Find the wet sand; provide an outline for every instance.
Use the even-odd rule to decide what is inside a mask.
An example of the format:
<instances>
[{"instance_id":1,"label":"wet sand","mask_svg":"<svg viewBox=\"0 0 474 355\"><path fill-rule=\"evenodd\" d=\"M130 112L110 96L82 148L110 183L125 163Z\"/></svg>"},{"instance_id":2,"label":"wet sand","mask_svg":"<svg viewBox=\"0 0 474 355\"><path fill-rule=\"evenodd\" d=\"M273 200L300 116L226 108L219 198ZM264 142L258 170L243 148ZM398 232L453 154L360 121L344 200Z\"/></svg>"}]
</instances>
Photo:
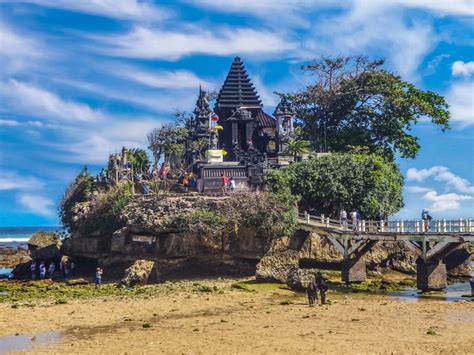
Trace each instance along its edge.
<instances>
[{"instance_id":1,"label":"wet sand","mask_svg":"<svg viewBox=\"0 0 474 355\"><path fill-rule=\"evenodd\" d=\"M0 336L32 334L54 331L61 331L62 337L53 344L40 344L24 351L35 353L114 353L141 354L145 353L202 354L256 353L260 354L281 353L383 353L426 353L463 354L474 353L474 301L450 302L435 300L425 300L413 303L389 296L365 294L328 294L331 304L312 308L308 307L304 295L280 288L276 285L251 285L252 292L230 287L235 280L202 283L211 287L204 290L213 292L191 291L186 282L162 285L165 291L154 296L141 298L118 297L69 300L66 305L42 300L33 307L21 306L13 309L11 303L0 303Z\"/></svg>"}]
</instances>

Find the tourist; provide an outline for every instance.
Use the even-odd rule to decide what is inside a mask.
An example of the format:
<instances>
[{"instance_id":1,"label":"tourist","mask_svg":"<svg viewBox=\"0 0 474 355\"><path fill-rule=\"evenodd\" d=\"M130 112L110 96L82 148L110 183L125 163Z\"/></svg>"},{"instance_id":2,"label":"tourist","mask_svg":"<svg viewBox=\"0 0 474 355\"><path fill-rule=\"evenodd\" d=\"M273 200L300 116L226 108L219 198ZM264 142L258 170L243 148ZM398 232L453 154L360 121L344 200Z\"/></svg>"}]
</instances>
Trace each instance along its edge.
<instances>
[{"instance_id":1,"label":"tourist","mask_svg":"<svg viewBox=\"0 0 474 355\"><path fill-rule=\"evenodd\" d=\"M320 292L321 302L321 304L325 304L326 302L326 292L328 291L327 280L326 278L322 276L321 272L318 271L315 276L315 282L317 290Z\"/></svg>"},{"instance_id":2,"label":"tourist","mask_svg":"<svg viewBox=\"0 0 474 355\"><path fill-rule=\"evenodd\" d=\"M102 284L102 276L103 272L102 268L98 267L96 269L95 279L95 283L96 287L100 287Z\"/></svg>"},{"instance_id":3,"label":"tourist","mask_svg":"<svg viewBox=\"0 0 474 355\"><path fill-rule=\"evenodd\" d=\"M42 260L42 262L40 262L39 269L39 276L41 280L44 280L46 275L46 269L45 264Z\"/></svg>"},{"instance_id":4,"label":"tourist","mask_svg":"<svg viewBox=\"0 0 474 355\"><path fill-rule=\"evenodd\" d=\"M236 185L235 181L233 177L231 177L230 180L229 184L230 192L233 193L235 192Z\"/></svg>"},{"instance_id":5,"label":"tourist","mask_svg":"<svg viewBox=\"0 0 474 355\"><path fill-rule=\"evenodd\" d=\"M221 175L221 183L222 191L223 195L226 195L227 191L228 182L228 178L223 172Z\"/></svg>"},{"instance_id":6,"label":"tourist","mask_svg":"<svg viewBox=\"0 0 474 355\"><path fill-rule=\"evenodd\" d=\"M347 213L343 208L340 212L340 225L344 228L342 229L347 229Z\"/></svg>"},{"instance_id":7,"label":"tourist","mask_svg":"<svg viewBox=\"0 0 474 355\"><path fill-rule=\"evenodd\" d=\"M48 270L48 274L50 278L52 277L55 271L55 265L54 261L51 261L49 264Z\"/></svg>"},{"instance_id":8,"label":"tourist","mask_svg":"<svg viewBox=\"0 0 474 355\"><path fill-rule=\"evenodd\" d=\"M36 267L37 265L35 260L33 259L30 265L31 277L32 280L35 280L36 278Z\"/></svg>"},{"instance_id":9,"label":"tourist","mask_svg":"<svg viewBox=\"0 0 474 355\"><path fill-rule=\"evenodd\" d=\"M358 229L358 220L359 216L357 211L355 210L353 210L350 215L352 224L352 229L353 231L357 231Z\"/></svg>"},{"instance_id":10,"label":"tourist","mask_svg":"<svg viewBox=\"0 0 474 355\"><path fill-rule=\"evenodd\" d=\"M309 283L307 289L307 293L309 305L310 307L314 307L315 302L317 299L317 288L315 280L315 278L313 278Z\"/></svg>"},{"instance_id":11,"label":"tourist","mask_svg":"<svg viewBox=\"0 0 474 355\"><path fill-rule=\"evenodd\" d=\"M471 296L474 297L474 276L470 278Z\"/></svg>"},{"instance_id":12,"label":"tourist","mask_svg":"<svg viewBox=\"0 0 474 355\"><path fill-rule=\"evenodd\" d=\"M425 232L428 232L430 228L430 221L432 220L432 216L430 215L428 210L423 209L422 212L422 217L424 229Z\"/></svg>"},{"instance_id":13,"label":"tourist","mask_svg":"<svg viewBox=\"0 0 474 355\"><path fill-rule=\"evenodd\" d=\"M166 162L163 162L162 166L161 166L159 174L160 178L160 179L165 180L167 179L167 169Z\"/></svg>"},{"instance_id":14,"label":"tourist","mask_svg":"<svg viewBox=\"0 0 474 355\"><path fill-rule=\"evenodd\" d=\"M188 191L189 183L189 175L186 173L183 178L182 183L186 190L187 191Z\"/></svg>"},{"instance_id":15,"label":"tourist","mask_svg":"<svg viewBox=\"0 0 474 355\"><path fill-rule=\"evenodd\" d=\"M147 195L149 194L151 190L149 185L147 183L143 183L143 186L142 184L144 194Z\"/></svg>"},{"instance_id":16,"label":"tourist","mask_svg":"<svg viewBox=\"0 0 474 355\"><path fill-rule=\"evenodd\" d=\"M74 261L72 260L70 260L69 265L70 276L71 275L73 275L75 270L75 266L76 266Z\"/></svg>"}]
</instances>

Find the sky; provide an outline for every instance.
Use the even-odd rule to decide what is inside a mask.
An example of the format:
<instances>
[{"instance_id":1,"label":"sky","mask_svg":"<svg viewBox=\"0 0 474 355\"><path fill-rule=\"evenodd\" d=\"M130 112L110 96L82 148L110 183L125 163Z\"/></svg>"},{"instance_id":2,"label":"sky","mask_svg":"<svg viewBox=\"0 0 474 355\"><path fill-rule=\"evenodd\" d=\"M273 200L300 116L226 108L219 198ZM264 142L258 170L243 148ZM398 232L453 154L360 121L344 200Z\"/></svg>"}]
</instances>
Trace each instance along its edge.
<instances>
[{"instance_id":1,"label":"sky","mask_svg":"<svg viewBox=\"0 0 474 355\"><path fill-rule=\"evenodd\" d=\"M192 111L201 84L207 90L219 90L234 56L241 57L264 103L266 112L272 113L278 99L274 92L293 92L301 89L312 80L301 72L301 66L324 56L364 54L374 59L386 58L386 67L421 89L433 91L446 97L452 114L451 129L443 133L424 119L412 132L420 138L422 149L416 159L397 159L405 179L404 195L406 205L394 218L419 219L422 208L428 208L434 218L474 218L474 80L474 38L473 34L474 0L401 0L293 1L287 0L235 1L213 0L152 1L142 0L0 0L0 226L58 225L57 204L64 190L85 164L96 174L105 163L109 154L120 150L122 146L147 148L146 136L149 131L172 119L176 110Z\"/></svg>"}]
</instances>

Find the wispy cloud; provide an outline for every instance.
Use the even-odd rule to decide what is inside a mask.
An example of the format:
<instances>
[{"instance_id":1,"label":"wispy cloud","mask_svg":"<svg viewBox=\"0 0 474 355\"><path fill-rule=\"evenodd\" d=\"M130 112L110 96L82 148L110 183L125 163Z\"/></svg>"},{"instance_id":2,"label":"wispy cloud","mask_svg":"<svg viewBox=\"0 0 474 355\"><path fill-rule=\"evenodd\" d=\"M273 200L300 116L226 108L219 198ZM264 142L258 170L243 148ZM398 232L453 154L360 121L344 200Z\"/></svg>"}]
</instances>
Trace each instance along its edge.
<instances>
[{"instance_id":1,"label":"wispy cloud","mask_svg":"<svg viewBox=\"0 0 474 355\"><path fill-rule=\"evenodd\" d=\"M212 31L203 29L197 26L189 26L185 29L172 31L159 29L154 29L138 26L125 35L107 36L94 36L95 40L103 44L101 51L104 55L135 58L175 60L193 54L205 54L223 56L235 54L242 54L253 55L279 53L294 48L295 45L282 38L275 33L247 28L230 28L226 27L216 28Z\"/></svg>"},{"instance_id":2,"label":"wispy cloud","mask_svg":"<svg viewBox=\"0 0 474 355\"><path fill-rule=\"evenodd\" d=\"M456 210L461 208L460 202L463 201L472 200L474 197L467 195L462 195L455 193L439 194L435 191L430 191L424 194L422 198L432 203L429 208L433 211L443 211Z\"/></svg>"},{"instance_id":3,"label":"wispy cloud","mask_svg":"<svg viewBox=\"0 0 474 355\"><path fill-rule=\"evenodd\" d=\"M160 21L170 16L170 11L155 5L152 1L144 0L69 0L16 0L17 2L32 3L40 6L56 8L71 11L119 19L142 20L147 20Z\"/></svg>"},{"instance_id":4,"label":"wispy cloud","mask_svg":"<svg viewBox=\"0 0 474 355\"><path fill-rule=\"evenodd\" d=\"M44 183L34 177L21 175L19 173L11 171L0 171L0 190L32 190L41 189L44 185Z\"/></svg>"},{"instance_id":5,"label":"wispy cloud","mask_svg":"<svg viewBox=\"0 0 474 355\"><path fill-rule=\"evenodd\" d=\"M0 126L7 126L11 127L18 126L20 123L18 121L9 119L0 119Z\"/></svg>"},{"instance_id":6,"label":"wispy cloud","mask_svg":"<svg viewBox=\"0 0 474 355\"><path fill-rule=\"evenodd\" d=\"M434 190L431 188L419 186L407 186L405 190L411 193L424 193Z\"/></svg>"},{"instance_id":7,"label":"wispy cloud","mask_svg":"<svg viewBox=\"0 0 474 355\"><path fill-rule=\"evenodd\" d=\"M459 124L460 128L463 128L474 124L474 81L470 80L466 81L454 82L449 89L446 96L446 99L450 106L452 121Z\"/></svg>"},{"instance_id":8,"label":"wispy cloud","mask_svg":"<svg viewBox=\"0 0 474 355\"><path fill-rule=\"evenodd\" d=\"M155 88L178 89L192 88L195 89L201 85L206 88L212 88L214 84L206 80L199 77L193 72L186 70L180 70L168 71L164 70L156 71L147 71L128 66L119 66L113 68L112 72L121 77L132 80L143 85Z\"/></svg>"},{"instance_id":9,"label":"wispy cloud","mask_svg":"<svg viewBox=\"0 0 474 355\"><path fill-rule=\"evenodd\" d=\"M474 187L470 182L463 178L457 175L452 173L447 167L441 166L434 166L427 169L420 169L412 168L408 169L406 176L408 181L416 181L420 182L424 181L429 178L432 177L437 181L446 183L447 187L459 192L463 193L474 194Z\"/></svg>"},{"instance_id":10,"label":"wispy cloud","mask_svg":"<svg viewBox=\"0 0 474 355\"><path fill-rule=\"evenodd\" d=\"M28 83L11 79L6 82L0 84L0 91L6 99L6 105L15 112L25 114L46 120L52 119L68 121L80 121L84 122L91 121L100 120L105 117L104 113L98 110L95 110L85 104L63 99L54 93Z\"/></svg>"},{"instance_id":11,"label":"wispy cloud","mask_svg":"<svg viewBox=\"0 0 474 355\"><path fill-rule=\"evenodd\" d=\"M33 213L39 215L46 217L50 217L54 216L55 212L55 206L54 202L50 199L46 197L40 195L32 194L21 194L18 198L18 202L28 211Z\"/></svg>"}]
</instances>

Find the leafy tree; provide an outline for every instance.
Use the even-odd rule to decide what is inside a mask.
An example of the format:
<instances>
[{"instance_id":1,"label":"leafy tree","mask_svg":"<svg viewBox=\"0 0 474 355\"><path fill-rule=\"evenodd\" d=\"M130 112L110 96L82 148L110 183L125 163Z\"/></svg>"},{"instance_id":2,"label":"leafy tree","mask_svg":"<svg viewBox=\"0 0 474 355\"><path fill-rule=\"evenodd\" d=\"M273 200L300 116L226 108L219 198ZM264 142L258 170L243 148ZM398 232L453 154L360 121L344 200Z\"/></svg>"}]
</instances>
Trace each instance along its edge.
<instances>
[{"instance_id":1,"label":"leafy tree","mask_svg":"<svg viewBox=\"0 0 474 355\"><path fill-rule=\"evenodd\" d=\"M266 182L274 192L284 192L290 190L292 194L301 197L300 206L304 209L313 209L317 212L336 217L342 207L348 211L355 209L367 218L373 218L378 213L387 216L396 212L403 207L402 189L403 179L398 167L394 162L381 156L373 154L333 154L293 164L286 168L270 172L266 177Z\"/></svg>"},{"instance_id":2,"label":"leafy tree","mask_svg":"<svg viewBox=\"0 0 474 355\"><path fill-rule=\"evenodd\" d=\"M302 68L314 75L315 80L302 91L284 95L293 106L305 137L317 148L329 148L335 152L348 152L348 145L366 147L371 151L393 158L398 151L402 157L415 158L420 148L417 138L409 133L413 126L422 118L427 119L444 130L449 128L449 118L448 105L443 97L429 91L420 90L412 84L402 80L400 76L383 69L384 60L370 61L366 56L325 58Z\"/></svg>"},{"instance_id":3,"label":"leafy tree","mask_svg":"<svg viewBox=\"0 0 474 355\"><path fill-rule=\"evenodd\" d=\"M150 166L150 162L147 154L145 150L144 149L136 148L133 148L129 149L129 159L132 164L134 173L145 173L149 171Z\"/></svg>"},{"instance_id":4,"label":"leafy tree","mask_svg":"<svg viewBox=\"0 0 474 355\"><path fill-rule=\"evenodd\" d=\"M58 206L61 222L66 228L70 228L72 220L73 214L72 209L76 203L81 202L89 201L92 197L92 190L94 181L94 177L90 175L86 165L68 187L64 193Z\"/></svg>"},{"instance_id":5,"label":"leafy tree","mask_svg":"<svg viewBox=\"0 0 474 355\"><path fill-rule=\"evenodd\" d=\"M285 154L293 156L296 159L304 154L308 153L309 151L310 146L310 142L306 140L294 139L290 139L292 140L289 140L288 144L284 152Z\"/></svg>"},{"instance_id":6,"label":"leafy tree","mask_svg":"<svg viewBox=\"0 0 474 355\"><path fill-rule=\"evenodd\" d=\"M177 168L184 154L184 143L188 132L186 128L181 126L179 122L172 124L166 124L159 128L152 130L148 135L149 148L152 152L154 157L154 165L157 165L159 160L164 153L165 156L165 160L171 164L171 169Z\"/></svg>"}]
</instances>

